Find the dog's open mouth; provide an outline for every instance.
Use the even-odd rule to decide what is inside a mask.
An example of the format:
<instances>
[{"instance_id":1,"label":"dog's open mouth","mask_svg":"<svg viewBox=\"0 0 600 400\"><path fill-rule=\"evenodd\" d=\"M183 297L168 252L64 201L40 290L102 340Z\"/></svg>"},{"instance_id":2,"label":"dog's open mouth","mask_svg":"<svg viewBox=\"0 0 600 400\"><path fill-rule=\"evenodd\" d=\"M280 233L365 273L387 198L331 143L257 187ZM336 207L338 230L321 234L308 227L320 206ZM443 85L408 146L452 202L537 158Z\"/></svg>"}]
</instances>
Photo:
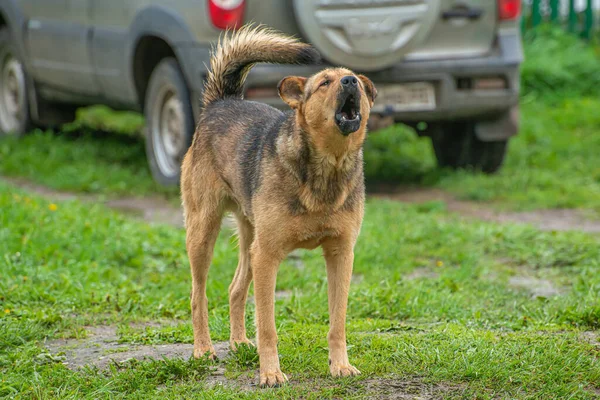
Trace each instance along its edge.
<instances>
[{"instance_id":1,"label":"dog's open mouth","mask_svg":"<svg viewBox=\"0 0 600 400\"><path fill-rule=\"evenodd\" d=\"M336 119L338 122L342 121L346 121L353 120L360 117L359 114L354 95L349 95L343 103L341 108L336 114Z\"/></svg>"},{"instance_id":2,"label":"dog's open mouth","mask_svg":"<svg viewBox=\"0 0 600 400\"><path fill-rule=\"evenodd\" d=\"M359 129L361 120L360 109L360 104L357 97L353 94L349 94L346 98L341 100L340 105L335 115L336 122L342 134L347 135Z\"/></svg>"}]
</instances>

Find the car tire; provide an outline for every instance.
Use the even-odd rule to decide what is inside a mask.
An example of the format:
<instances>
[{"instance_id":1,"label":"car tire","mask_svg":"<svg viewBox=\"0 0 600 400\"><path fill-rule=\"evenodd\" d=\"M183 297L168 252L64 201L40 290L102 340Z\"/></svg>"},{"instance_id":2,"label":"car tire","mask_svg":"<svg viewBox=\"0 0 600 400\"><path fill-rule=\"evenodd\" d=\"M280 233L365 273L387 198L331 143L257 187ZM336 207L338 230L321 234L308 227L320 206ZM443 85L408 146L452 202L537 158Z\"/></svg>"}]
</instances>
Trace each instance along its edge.
<instances>
[{"instance_id":1,"label":"car tire","mask_svg":"<svg viewBox=\"0 0 600 400\"><path fill-rule=\"evenodd\" d=\"M195 129L193 111L190 98L190 93L182 72L175 58L165 58L156 66L151 75L147 89L145 101L146 137L146 152L150 168L155 181L164 186L174 186L179 184L180 174L180 166L184 156L191 143Z\"/></svg>"},{"instance_id":2,"label":"car tire","mask_svg":"<svg viewBox=\"0 0 600 400\"><path fill-rule=\"evenodd\" d=\"M444 125L431 136L434 152L440 167L447 167L455 169L471 169L481 171L485 173L494 173L498 171L503 164L508 146L508 140L483 141L478 138L475 132L474 123L451 123Z\"/></svg>"},{"instance_id":3,"label":"car tire","mask_svg":"<svg viewBox=\"0 0 600 400\"><path fill-rule=\"evenodd\" d=\"M0 29L0 137L5 136L18 136L22 135L31 129L32 123L29 106L27 76L22 62L18 59L10 32L6 26Z\"/></svg>"}]
</instances>

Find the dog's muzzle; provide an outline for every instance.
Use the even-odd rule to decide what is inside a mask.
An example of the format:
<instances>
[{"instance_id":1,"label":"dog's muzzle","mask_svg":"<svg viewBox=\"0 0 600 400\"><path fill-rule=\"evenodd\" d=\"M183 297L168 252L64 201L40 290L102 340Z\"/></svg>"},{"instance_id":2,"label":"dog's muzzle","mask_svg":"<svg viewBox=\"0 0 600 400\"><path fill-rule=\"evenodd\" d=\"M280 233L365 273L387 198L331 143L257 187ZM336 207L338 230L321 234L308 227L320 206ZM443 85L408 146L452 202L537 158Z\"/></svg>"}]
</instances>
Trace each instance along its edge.
<instances>
[{"instance_id":1,"label":"dog's muzzle","mask_svg":"<svg viewBox=\"0 0 600 400\"><path fill-rule=\"evenodd\" d=\"M361 121L360 108L360 92L358 88L358 81L356 77L351 75L341 78L341 85L342 89L338 96L338 106L335 115L336 122L342 134L346 136L356 131L360 128Z\"/></svg>"}]
</instances>

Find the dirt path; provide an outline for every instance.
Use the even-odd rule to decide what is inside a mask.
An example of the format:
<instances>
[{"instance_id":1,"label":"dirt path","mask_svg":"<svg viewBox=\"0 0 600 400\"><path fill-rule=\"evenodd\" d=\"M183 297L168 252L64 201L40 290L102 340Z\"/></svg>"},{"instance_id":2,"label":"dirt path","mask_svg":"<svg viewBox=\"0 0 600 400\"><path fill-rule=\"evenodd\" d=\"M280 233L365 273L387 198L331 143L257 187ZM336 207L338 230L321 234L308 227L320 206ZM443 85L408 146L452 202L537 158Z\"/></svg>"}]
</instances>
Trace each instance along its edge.
<instances>
[{"instance_id":1,"label":"dirt path","mask_svg":"<svg viewBox=\"0 0 600 400\"><path fill-rule=\"evenodd\" d=\"M112 363L122 363L132 359L142 359L147 358L160 359L164 357L169 358L189 358L193 350L193 345L189 344L135 345L118 342L117 328L113 326L97 326L93 327L85 327L89 336L85 339L60 339L47 342L46 346L51 353L58 356L64 353L62 363L70 369L77 369L87 366L94 366L103 369ZM215 343L215 348L220 358L226 356L228 345L224 342Z\"/></svg>"},{"instance_id":2,"label":"dirt path","mask_svg":"<svg viewBox=\"0 0 600 400\"><path fill-rule=\"evenodd\" d=\"M114 364L124 364L132 360L160 360L164 358L176 358L187 359L192 355L193 345L180 343L153 345L136 345L118 342L117 328L113 326L85 327L89 335L84 339L59 339L46 342L45 346L48 352L45 356L57 360L70 369L76 370L89 366L93 366L103 370ZM444 398L449 393L457 394L463 392L464 388L456 384L427 384L418 379L407 377L400 378L386 377L384 378L370 378L359 383L361 390L367 394L369 398L378 399L418 399L427 400ZM239 374L237 378L225 377L225 363L229 355L229 344L225 342L214 342L218 360L205 380L210 388L219 385L247 392L258 390L258 370L249 370L250 373ZM321 379L313 379L309 381L289 375L291 385L335 385L337 383Z\"/></svg>"},{"instance_id":3,"label":"dirt path","mask_svg":"<svg viewBox=\"0 0 600 400\"><path fill-rule=\"evenodd\" d=\"M486 204L469 201L458 200L448 193L439 189L427 188L385 187L383 193L380 188L376 193L369 194L373 197L389 199L409 203L422 203L434 201L443 201L446 205L448 210L467 218L503 223L529 224L542 230L569 231L580 231L594 233L600 233L600 220L587 218L581 211L572 209L556 209L515 212L499 211ZM57 201L77 199L86 202L96 203L100 202L111 208L140 218L148 222L174 225L179 227L183 226L182 209L174 206L165 199L157 196L151 197L126 197L115 199L104 199L103 196L77 193L56 190L21 179L0 177L0 179L18 187ZM232 223L226 219L226 226Z\"/></svg>"},{"instance_id":4,"label":"dirt path","mask_svg":"<svg viewBox=\"0 0 600 400\"><path fill-rule=\"evenodd\" d=\"M164 198L158 196L148 197L123 197L115 199L106 198L102 195L86 194L57 190L22 179L16 178L0 177L1 180L20 188L53 200L58 201L78 200L90 203L102 203L108 207L127 214L133 215L151 223L167 224L179 227L183 227L183 214L181 208L174 206Z\"/></svg>"},{"instance_id":5,"label":"dirt path","mask_svg":"<svg viewBox=\"0 0 600 400\"><path fill-rule=\"evenodd\" d=\"M88 366L94 366L104 370L111 364L123 364L133 360L160 360L164 358L174 358L189 359L193 353L193 345L180 343L149 345L137 345L118 342L117 328L113 326L86 327L89 336L84 339L61 339L49 341L45 344L51 357L58 359L69 369L76 370ZM247 390L253 388L255 379L246 376L235 379L229 379L225 377L225 367L218 362L207 378L208 386L221 385L243 387ZM228 356L229 346L228 342L215 342L214 346L219 360L223 360Z\"/></svg>"},{"instance_id":6,"label":"dirt path","mask_svg":"<svg viewBox=\"0 0 600 400\"><path fill-rule=\"evenodd\" d=\"M553 209L515 212L499 211L486 204L469 201L459 200L448 193L436 188L403 188L395 189L389 188L387 192L373 193L371 196L409 203L422 203L434 201L444 201L448 210L464 217L502 223L528 224L547 231L580 231L594 233L600 232L600 220L587 218L581 210L569 209Z\"/></svg>"}]
</instances>

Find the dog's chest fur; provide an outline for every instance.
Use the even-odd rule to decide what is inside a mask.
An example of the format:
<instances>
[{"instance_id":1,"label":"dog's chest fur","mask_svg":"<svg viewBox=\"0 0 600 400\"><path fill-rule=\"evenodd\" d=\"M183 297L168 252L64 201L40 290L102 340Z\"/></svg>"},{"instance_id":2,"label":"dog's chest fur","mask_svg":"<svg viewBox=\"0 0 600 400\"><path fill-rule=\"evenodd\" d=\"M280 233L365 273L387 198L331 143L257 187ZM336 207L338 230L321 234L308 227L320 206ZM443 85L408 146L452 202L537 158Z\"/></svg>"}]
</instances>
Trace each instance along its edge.
<instances>
[{"instance_id":1,"label":"dog's chest fur","mask_svg":"<svg viewBox=\"0 0 600 400\"><path fill-rule=\"evenodd\" d=\"M355 189L357 184L357 180L362 180L362 157L357 155L351 155L334 165L332 160L321 157L317 157L309 161L308 173L306 179L303 183L299 192L299 200L303 207L308 211L316 212L320 211L325 212L329 211L334 212L345 206L351 206L352 198L348 204L349 197Z\"/></svg>"},{"instance_id":2,"label":"dog's chest fur","mask_svg":"<svg viewBox=\"0 0 600 400\"><path fill-rule=\"evenodd\" d=\"M288 208L291 215L296 216L314 213L329 213L353 206L357 196L356 191L364 190L363 183L364 179L362 167L362 150L337 158L320 154L313 149L302 131L280 135L277 142L278 163L281 167L276 173L279 182L287 181L283 195L287 197Z\"/></svg>"},{"instance_id":3,"label":"dog's chest fur","mask_svg":"<svg viewBox=\"0 0 600 400\"><path fill-rule=\"evenodd\" d=\"M270 208L265 204L261 204L257 209L257 215L259 219L257 223L263 232L265 231L270 232L269 237L272 233L277 241L285 247L289 245L294 248L303 248L312 249L319 246L326 238L337 237L350 226L354 226L357 220L351 216L355 213L337 212L330 213L324 212L307 212L303 214L295 216L291 216L285 209L279 209L272 212L267 215L262 208Z\"/></svg>"}]
</instances>

